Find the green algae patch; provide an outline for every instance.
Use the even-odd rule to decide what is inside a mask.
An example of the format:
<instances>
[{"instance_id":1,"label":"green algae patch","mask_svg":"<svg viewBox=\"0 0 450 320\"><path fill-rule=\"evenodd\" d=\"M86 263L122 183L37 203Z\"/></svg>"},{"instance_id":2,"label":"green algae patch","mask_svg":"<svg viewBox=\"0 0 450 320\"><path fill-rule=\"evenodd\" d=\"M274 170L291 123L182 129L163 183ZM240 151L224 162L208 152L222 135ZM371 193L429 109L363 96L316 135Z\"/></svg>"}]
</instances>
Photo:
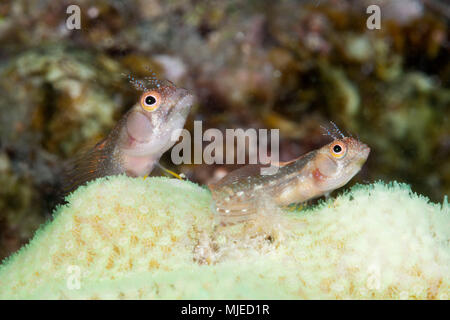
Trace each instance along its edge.
<instances>
[{"instance_id":1,"label":"green algae patch","mask_svg":"<svg viewBox=\"0 0 450 320\"><path fill-rule=\"evenodd\" d=\"M450 220L448 203L434 204L412 192L407 185L394 183L386 185L380 182L365 186L356 186L336 198L299 212L287 212L268 206L261 209L256 219L236 225L222 226L211 211L211 197L208 190L190 182L164 178L133 178L119 176L99 179L80 188L68 197L68 204L57 209L53 220L40 228L30 243L4 262L0 269L0 299L24 298L29 299L326 299L384 298L391 299L448 299L450 292Z\"/></svg>"}]
</instances>

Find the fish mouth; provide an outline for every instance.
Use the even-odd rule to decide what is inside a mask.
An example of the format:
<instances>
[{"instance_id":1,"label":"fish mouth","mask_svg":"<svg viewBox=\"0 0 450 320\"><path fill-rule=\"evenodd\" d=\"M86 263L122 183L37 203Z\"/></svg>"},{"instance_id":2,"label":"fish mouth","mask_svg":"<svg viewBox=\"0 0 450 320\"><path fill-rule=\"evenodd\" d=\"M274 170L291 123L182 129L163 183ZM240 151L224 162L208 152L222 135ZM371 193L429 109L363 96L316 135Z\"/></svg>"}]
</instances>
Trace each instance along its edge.
<instances>
[{"instance_id":1,"label":"fish mouth","mask_svg":"<svg viewBox=\"0 0 450 320\"><path fill-rule=\"evenodd\" d=\"M177 123L181 121L182 123L183 124L173 125L176 127L179 125L184 126L184 123L190 111L191 107L195 100L193 95L191 94L186 90L186 91L187 92L182 95L171 109L167 119L167 122Z\"/></svg>"},{"instance_id":2,"label":"fish mouth","mask_svg":"<svg viewBox=\"0 0 450 320\"><path fill-rule=\"evenodd\" d=\"M181 111L189 112L189 111L195 100L194 96L188 91L184 89L181 89L186 92L184 92L182 93L180 98L174 107L174 110L182 112Z\"/></svg>"},{"instance_id":3,"label":"fish mouth","mask_svg":"<svg viewBox=\"0 0 450 320\"><path fill-rule=\"evenodd\" d=\"M358 164L358 166L362 167L366 161L370 153L371 149L366 144L362 144L359 149L358 158L359 158L357 162Z\"/></svg>"}]
</instances>

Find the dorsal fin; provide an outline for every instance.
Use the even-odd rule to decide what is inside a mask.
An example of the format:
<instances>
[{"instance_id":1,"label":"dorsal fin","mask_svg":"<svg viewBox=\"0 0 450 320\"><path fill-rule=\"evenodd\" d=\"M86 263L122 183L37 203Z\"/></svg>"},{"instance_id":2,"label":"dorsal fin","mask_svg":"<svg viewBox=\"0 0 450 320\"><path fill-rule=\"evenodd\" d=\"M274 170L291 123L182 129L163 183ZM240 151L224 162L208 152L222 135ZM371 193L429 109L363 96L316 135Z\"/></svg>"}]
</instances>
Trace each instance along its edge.
<instances>
[{"instance_id":1,"label":"dorsal fin","mask_svg":"<svg viewBox=\"0 0 450 320\"><path fill-rule=\"evenodd\" d=\"M244 179L255 177L261 177L261 169L269 166L268 165L262 164L250 164L239 168L233 171L228 174L223 178L217 182L212 184L208 185L209 188L214 190L218 189L227 185L231 185ZM281 174L285 174L289 171L288 167L292 167L291 171L299 171L316 155L315 150L306 154L300 156L294 159L289 161L283 162L272 163L273 166L278 166L279 168L278 173L274 176L266 175L263 180L270 180L272 176L272 178L277 178ZM287 170L283 169L285 166Z\"/></svg>"},{"instance_id":2,"label":"dorsal fin","mask_svg":"<svg viewBox=\"0 0 450 320\"><path fill-rule=\"evenodd\" d=\"M291 160L285 161L281 161L275 164L278 165L279 167L283 167L285 166L293 163L299 160L305 156L306 155L302 155L298 157Z\"/></svg>"},{"instance_id":3,"label":"dorsal fin","mask_svg":"<svg viewBox=\"0 0 450 320\"><path fill-rule=\"evenodd\" d=\"M233 183L241 180L242 179L254 176L260 175L260 169L267 166L268 165L254 164L255 165L251 164L250 165L246 165L232 171L216 183L211 184L208 186L214 189L220 188L227 185L233 184Z\"/></svg>"}]
</instances>

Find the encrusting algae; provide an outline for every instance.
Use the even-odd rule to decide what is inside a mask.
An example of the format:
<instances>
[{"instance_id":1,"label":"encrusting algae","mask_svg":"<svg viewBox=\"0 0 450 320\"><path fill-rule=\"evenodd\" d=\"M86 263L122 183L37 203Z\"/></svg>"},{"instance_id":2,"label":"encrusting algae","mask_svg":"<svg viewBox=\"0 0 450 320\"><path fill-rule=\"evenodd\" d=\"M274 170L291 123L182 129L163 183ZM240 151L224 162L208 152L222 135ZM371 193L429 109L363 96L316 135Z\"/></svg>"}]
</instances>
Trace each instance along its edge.
<instances>
[{"instance_id":1,"label":"encrusting algae","mask_svg":"<svg viewBox=\"0 0 450 320\"><path fill-rule=\"evenodd\" d=\"M385 298L390 299L448 299L450 292L450 220L448 203L432 204L424 197L414 194L407 185L395 183L387 185L380 182L365 186L359 185L333 199L300 212L285 212L278 208L266 207L255 219L230 226L220 226L211 210L212 199L209 191L190 182L164 178L131 178L124 175L98 179L79 188L67 198L69 204L59 207L53 220L40 229L30 243L4 262L0 269L0 298L5 299L154 299L264 299L335 299Z\"/></svg>"}]
</instances>

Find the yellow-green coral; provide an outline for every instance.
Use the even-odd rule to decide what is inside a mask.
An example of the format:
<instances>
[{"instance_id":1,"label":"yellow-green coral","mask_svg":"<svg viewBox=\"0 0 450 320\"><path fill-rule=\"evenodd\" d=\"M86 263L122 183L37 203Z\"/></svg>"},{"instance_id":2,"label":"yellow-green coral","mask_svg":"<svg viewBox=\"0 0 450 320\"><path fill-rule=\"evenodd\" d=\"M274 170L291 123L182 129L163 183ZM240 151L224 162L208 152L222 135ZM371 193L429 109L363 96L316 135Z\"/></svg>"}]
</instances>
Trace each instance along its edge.
<instances>
[{"instance_id":1,"label":"yellow-green coral","mask_svg":"<svg viewBox=\"0 0 450 320\"><path fill-rule=\"evenodd\" d=\"M441 205L429 203L425 198L413 194L407 185L378 183L367 186L358 186L334 199L305 211L289 213L269 207L262 211L256 220L231 226L220 226L210 210L211 198L207 190L189 182L163 178L137 179L119 176L97 180L79 189L69 197L69 204L58 209L53 221L41 228L30 243L2 265L0 269L0 298L39 298L43 299L66 298L145 298L191 298L195 299L224 298L389 298L448 299L450 292L449 270L450 262L450 220L448 202Z\"/></svg>"}]
</instances>

